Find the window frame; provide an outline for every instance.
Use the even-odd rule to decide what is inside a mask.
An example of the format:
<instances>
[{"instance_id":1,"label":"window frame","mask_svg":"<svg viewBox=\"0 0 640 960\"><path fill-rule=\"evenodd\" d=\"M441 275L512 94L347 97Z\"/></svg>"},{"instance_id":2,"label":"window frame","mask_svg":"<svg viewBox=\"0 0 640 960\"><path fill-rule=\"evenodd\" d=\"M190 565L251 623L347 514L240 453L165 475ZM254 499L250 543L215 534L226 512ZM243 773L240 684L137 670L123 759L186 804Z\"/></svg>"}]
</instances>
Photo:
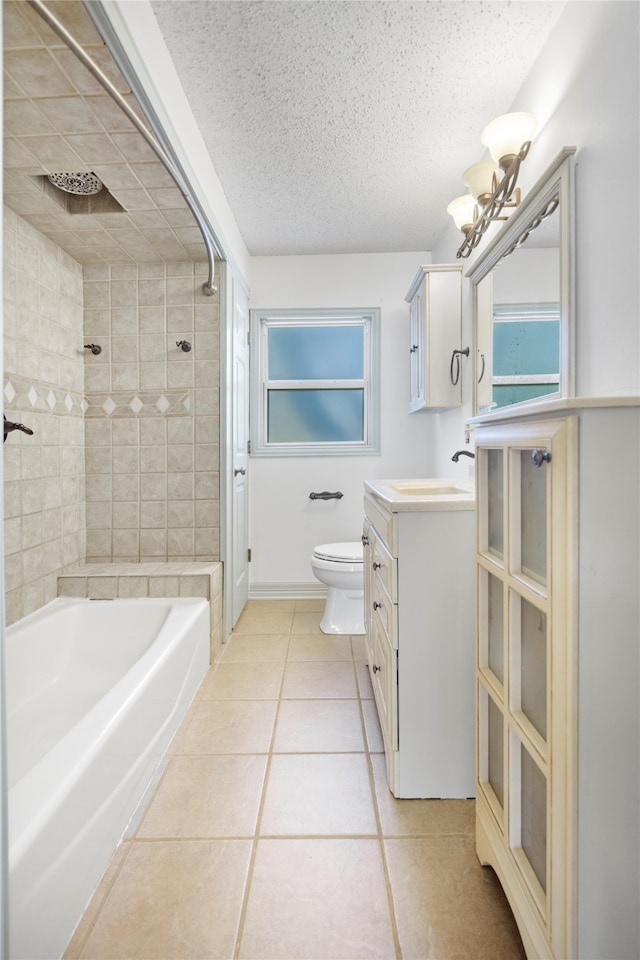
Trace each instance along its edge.
<instances>
[{"instance_id":1,"label":"window frame","mask_svg":"<svg viewBox=\"0 0 640 960\"><path fill-rule=\"evenodd\" d=\"M250 310L251 387L250 426L252 456L273 457L308 456L342 456L375 455L380 453L380 309L345 309L330 308L320 309ZM287 380L269 381L267 377L268 347L268 332L270 328L286 326L328 326L353 325L358 322L364 327L363 350L363 380L343 379L315 380ZM363 441L295 442L267 442L268 392L278 389L348 389L353 387L364 390Z\"/></svg>"}]
</instances>

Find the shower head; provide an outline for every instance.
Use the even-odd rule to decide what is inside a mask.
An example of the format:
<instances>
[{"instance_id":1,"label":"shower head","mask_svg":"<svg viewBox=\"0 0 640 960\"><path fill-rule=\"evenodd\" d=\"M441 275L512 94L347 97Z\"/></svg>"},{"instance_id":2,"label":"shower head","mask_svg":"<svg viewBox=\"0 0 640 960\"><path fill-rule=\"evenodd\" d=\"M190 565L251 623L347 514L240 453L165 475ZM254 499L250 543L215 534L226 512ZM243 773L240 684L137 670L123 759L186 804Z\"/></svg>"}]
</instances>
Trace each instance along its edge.
<instances>
[{"instance_id":1,"label":"shower head","mask_svg":"<svg viewBox=\"0 0 640 960\"><path fill-rule=\"evenodd\" d=\"M54 186L67 193L78 195L93 195L98 193L102 190L103 184L96 175L90 172L84 173L58 173L48 174L48 179Z\"/></svg>"}]
</instances>

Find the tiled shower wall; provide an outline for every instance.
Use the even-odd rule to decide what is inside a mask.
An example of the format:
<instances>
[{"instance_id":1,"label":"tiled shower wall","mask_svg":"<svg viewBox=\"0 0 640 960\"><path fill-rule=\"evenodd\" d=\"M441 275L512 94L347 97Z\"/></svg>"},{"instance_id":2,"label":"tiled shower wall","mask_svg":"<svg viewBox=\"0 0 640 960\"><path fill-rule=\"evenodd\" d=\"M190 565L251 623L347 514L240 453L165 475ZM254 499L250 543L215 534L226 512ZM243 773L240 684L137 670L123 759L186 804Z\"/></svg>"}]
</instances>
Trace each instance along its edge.
<instances>
[{"instance_id":1,"label":"tiled shower wall","mask_svg":"<svg viewBox=\"0 0 640 960\"><path fill-rule=\"evenodd\" d=\"M35 431L31 437L17 431L9 434L3 448L4 458L6 623L13 623L57 596L57 576L62 569L85 558L84 424L83 419L84 370L82 266L5 206L4 211L4 412L8 420L22 422Z\"/></svg>"},{"instance_id":2,"label":"tiled shower wall","mask_svg":"<svg viewBox=\"0 0 640 960\"><path fill-rule=\"evenodd\" d=\"M35 434L11 433L4 447L5 509L6 623L12 623L56 597L59 574L82 562L214 561L219 559L219 481L218 296L207 298L200 292L207 266L188 263L83 267L9 209L4 207L4 410L8 419L25 423ZM82 345L99 342L103 351L95 357ZM192 350L185 354L175 343L182 339L190 341Z\"/></svg>"},{"instance_id":3,"label":"tiled shower wall","mask_svg":"<svg viewBox=\"0 0 640 960\"><path fill-rule=\"evenodd\" d=\"M85 341L101 345L102 352L95 356L87 350L85 396L88 405L85 418L87 493L87 561L210 561L219 559L219 296L207 297L200 290L208 272L205 264L179 263L147 263L136 265L84 266ZM185 353L176 342L186 340L192 349Z\"/></svg>"}]
</instances>

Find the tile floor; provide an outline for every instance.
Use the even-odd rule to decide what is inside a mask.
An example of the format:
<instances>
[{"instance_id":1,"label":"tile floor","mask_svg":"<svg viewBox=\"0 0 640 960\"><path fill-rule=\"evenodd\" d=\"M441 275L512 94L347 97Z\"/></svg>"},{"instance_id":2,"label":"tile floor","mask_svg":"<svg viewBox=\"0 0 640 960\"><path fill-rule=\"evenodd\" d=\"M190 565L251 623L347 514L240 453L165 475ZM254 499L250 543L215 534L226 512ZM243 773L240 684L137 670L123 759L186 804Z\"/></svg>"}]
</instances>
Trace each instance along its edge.
<instances>
[{"instance_id":1,"label":"tile floor","mask_svg":"<svg viewBox=\"0 0 640 960\"><path fill-rule=\"evenodd\" d=\"M130 838L121 843L65 954L65 960L209 960L213 958L248 960L522 960L524 954L515 924L497 880L474 856L474 801L395 800L387 789L381 736L359 637L325 637L318 629L321 601L254 601L249 603L219 660L210 670L173 744L161 780Z\"/></svg>"}]
</instances>

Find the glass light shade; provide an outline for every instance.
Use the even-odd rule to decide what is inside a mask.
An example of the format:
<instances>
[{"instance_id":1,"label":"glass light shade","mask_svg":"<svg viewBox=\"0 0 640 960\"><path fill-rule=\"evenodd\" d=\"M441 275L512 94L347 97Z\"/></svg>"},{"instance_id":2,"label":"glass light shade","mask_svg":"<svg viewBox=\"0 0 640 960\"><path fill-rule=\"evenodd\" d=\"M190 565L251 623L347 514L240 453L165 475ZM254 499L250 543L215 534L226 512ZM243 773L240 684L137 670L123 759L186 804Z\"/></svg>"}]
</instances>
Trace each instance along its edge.
<instances>
[{"instance_id":1,"label":"glass light shade","mask_svg":"<svg viewBox=\"0 0 640 960\"><path fill-rule=\"evenodd\" d=\"M482 161L472 165L464 171L462 178L465 185L469 188L470 192L475 199L485 196L489 197L493 192L494 188L493 183L494 174L500 169L498 165L494 160Z\"/></svg>"},{"instance_id":2,"label":"glass light shade","mask_svg":"<svg viewBox=\"0 0 640 960\"><path fill-rule=\"evenodd\" d=\"M451 215L457 227L462 230L472 225L475 219L475 207L476 205L474 197L470 194L466 194L458 197L451 201L447 207L447 213Z\"/></svg>"},{"instance_id":3,"label":"glass light shade","mask_svg":"<svg viewBox=\"0 0 640 960\"><path fill-rule=\"evenodd\" d=\"M481 135L481 141L489 150L493 159L499 164L505 158L517 155L525 142L532 140L535 135L538 123L530 113L517 112L500 116L486 126Z\"/></svg>"}]
</instances>

